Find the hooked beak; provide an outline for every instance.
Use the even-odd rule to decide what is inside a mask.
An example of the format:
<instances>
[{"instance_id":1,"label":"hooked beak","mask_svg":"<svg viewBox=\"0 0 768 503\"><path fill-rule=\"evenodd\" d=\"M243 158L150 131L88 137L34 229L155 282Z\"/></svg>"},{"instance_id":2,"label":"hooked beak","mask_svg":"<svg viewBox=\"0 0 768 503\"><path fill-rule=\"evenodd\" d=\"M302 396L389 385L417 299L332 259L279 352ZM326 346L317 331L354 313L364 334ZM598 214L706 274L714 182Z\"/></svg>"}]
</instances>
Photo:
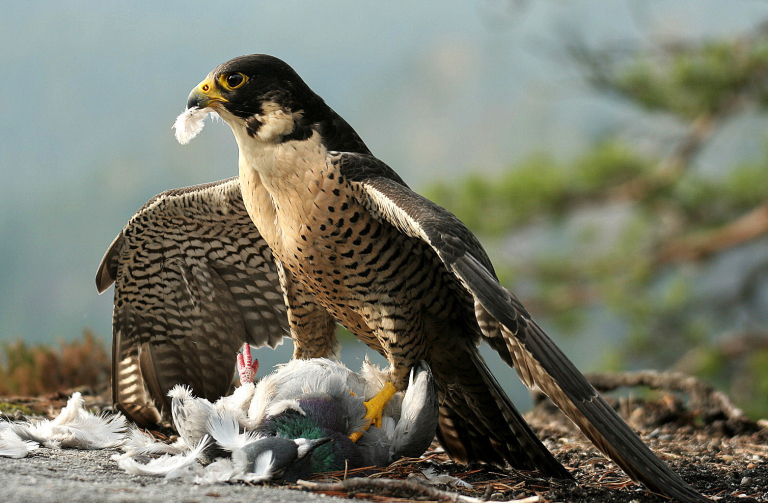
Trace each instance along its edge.
<instances>
[{"instance_id":1,"label":"hooked beak","mask_svg":"<svg viewBox=\"0 0 768 503\"><path fill-rule=\"evenodd\" d=\"M208 77L195 87L189 95L187 103L187 109L195 107L202 109L208 107L214 106L218 104L227 102L228 100L222 96L219 88L213 79Z\"/></svg>"}]
</instances>

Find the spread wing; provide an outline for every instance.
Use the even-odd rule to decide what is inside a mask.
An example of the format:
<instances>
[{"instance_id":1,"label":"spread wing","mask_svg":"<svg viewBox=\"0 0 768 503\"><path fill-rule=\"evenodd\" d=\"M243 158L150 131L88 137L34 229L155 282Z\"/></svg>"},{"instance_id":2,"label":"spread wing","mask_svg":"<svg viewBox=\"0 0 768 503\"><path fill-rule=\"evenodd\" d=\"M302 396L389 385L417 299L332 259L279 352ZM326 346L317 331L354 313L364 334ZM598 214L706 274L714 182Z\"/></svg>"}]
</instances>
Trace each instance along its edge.
<instances>
[{"instance_id":1,"label":"spread wing","mask_svg":"<svg viewBox=\"0 0 768 503\"><path fill-rule=\"evenodd\" d=\"M191 385L195 395L212 401L227 393L232 382L237 351L245 341L255 346L277 346L288 331L284 301L271 251L249 218L243 203L237 178L212 183L164 192L153 198L133 216L108 249L98 269L96 283L100 294L114 282L112 387L114 401L132 420L144 425L156 423L162 413L170 413L170 400L165 394L177 383Z\"/></svg>"},{"instance_id":2,"label":"spread wing","mask_svg":"<svg viewBox=\"0 0 768 503\"><path fill-rule=\"evenodd\" d=\"M654 454L605 401L564 354L535 322L516 298L498 282L489 260L475 236L451 213L407 188L389 167L370 155L332 152L330 162L336 163L353 187L361 202L376 218L389 222L405 234L423 240L435 250L444 264L473 296L478 323L486 339L505 361L513 365L526 386L538 385L599 449L619 465L630 477L641 482L651 489L685 502L700 502L709 501L695 491Z\"/></svg>"}]
</instances>

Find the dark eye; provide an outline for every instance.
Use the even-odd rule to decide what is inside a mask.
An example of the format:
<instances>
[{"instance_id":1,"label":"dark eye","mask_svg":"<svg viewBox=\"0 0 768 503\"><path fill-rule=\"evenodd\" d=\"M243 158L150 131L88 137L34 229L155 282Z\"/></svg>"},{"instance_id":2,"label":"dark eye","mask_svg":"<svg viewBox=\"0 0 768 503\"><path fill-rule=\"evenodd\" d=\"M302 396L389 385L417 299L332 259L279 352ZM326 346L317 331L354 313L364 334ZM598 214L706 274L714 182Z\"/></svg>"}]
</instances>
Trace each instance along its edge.
<instances>
[{"instance_id":1,"label":"dark eye","mask_svg":"<svg viewBox=\"0 0 768 503\"><path fill-rule=\"evenodd\" d=\"M236 89L242 86L246 82L246 78L244 74L240 73L232 73L225 76L226 87L230 89Z\"/></svg>"}]
</instances>

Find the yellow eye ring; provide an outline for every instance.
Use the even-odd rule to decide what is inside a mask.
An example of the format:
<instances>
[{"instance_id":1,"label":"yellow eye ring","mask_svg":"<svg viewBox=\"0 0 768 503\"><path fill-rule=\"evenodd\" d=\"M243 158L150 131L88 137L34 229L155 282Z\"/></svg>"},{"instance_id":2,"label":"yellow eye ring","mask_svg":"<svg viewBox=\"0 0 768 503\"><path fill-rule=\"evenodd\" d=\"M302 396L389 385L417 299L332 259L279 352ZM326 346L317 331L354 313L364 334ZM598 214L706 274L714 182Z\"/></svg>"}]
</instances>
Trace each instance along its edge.
<instances>
[{"instance_id":1,"label":"yellow eye ring","mask_svg":"<svg viewBox=\"0 0 768 503\"><path fill-rule=\"evenodd\" d=\"M247 76L242 73L238 72L231 73L226 73L221 75L218 80L220 84L224 89L229 90L234 90L239 88L243 86L248 80Z\"/></svg>"}]
</instances>

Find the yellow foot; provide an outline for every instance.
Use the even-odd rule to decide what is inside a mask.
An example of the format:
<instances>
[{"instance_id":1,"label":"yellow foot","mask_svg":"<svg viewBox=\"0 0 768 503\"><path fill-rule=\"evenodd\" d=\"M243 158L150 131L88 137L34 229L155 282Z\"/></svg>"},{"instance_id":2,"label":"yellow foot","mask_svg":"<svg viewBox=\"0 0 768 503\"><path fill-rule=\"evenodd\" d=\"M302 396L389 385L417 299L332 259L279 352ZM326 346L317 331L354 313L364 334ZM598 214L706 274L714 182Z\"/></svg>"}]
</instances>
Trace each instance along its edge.
<instances>
[{"instance_id":1,"label":"yellow foot","mask_svg":"<svg viewBox=\"0 0 768 503\"><path fill-rule=\"evenodd\" d=\"M383 410L388 402L397 391L393 383L387 382L382 389L370 401L364 402L367 412L365 416L367 423L362 429L351 434L349 437L355 443L370 426L374 425L380 428L382 423L382 418Z\"/></svg>"}]
</instances>

